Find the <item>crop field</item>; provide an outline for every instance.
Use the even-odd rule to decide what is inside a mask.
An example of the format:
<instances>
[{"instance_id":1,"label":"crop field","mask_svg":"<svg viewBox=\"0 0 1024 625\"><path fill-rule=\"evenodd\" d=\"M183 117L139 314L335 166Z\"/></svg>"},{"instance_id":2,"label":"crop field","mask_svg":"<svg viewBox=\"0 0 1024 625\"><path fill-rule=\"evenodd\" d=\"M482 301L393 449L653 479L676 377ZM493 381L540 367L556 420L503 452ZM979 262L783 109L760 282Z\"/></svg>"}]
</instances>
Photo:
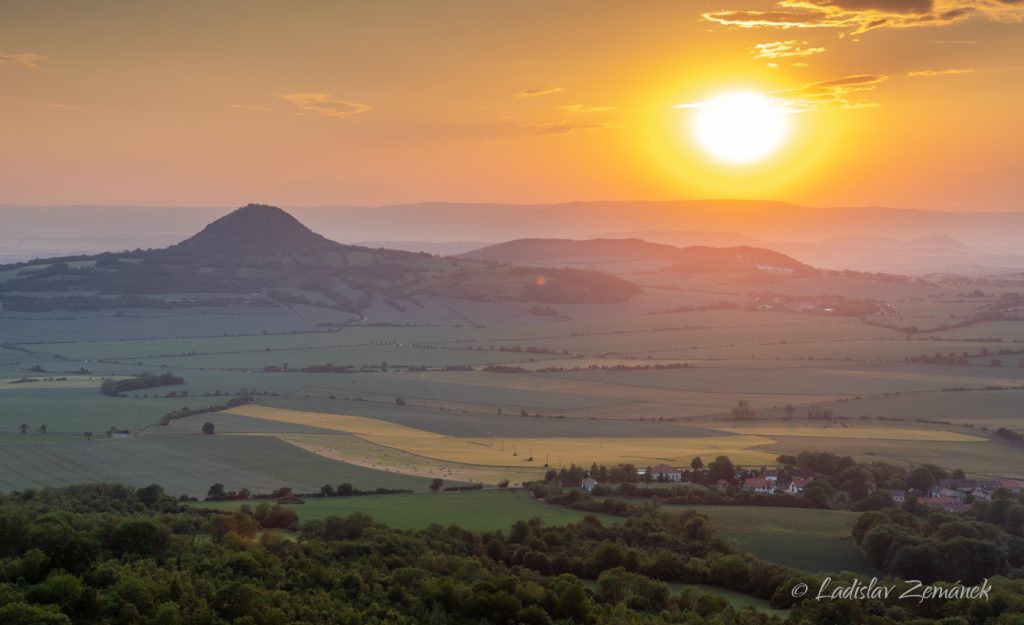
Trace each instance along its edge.
<instances>
[{"instance_id":1,"label":"crop field","mask_svg":"<svg viewBox=\"0 0 1024 625\"><path fill-rule=\"evenodd\" d=\"M453 492L436 494L391 495L320 498L311 498L304 504L292 506L299 513L300 522L361 512L368 514L379 522L401 529L420 529L433 525L456 525L475 531L508 530L515 521L538 517L548 526L566 525L580 521L586 513L548 504L532 498L528 492L516 490L489 490L476 492ZM201 507L236 508L247 502L201 502L193 505ZM615 517L596 515L606 524L618 522Z\"/></svg>"},{"instance_id":2,"label":"crop field","mask_svg":"<svg viewBox=\"0 0 1024 625\"><path fill-rule=\"evenodd\" d=\"M0 352L0 452L25 463L0 488L131 475L135 483L159 481L182 492L203 494L213 481L256 490L290 484L319 489L322 475L366 489L413 480L421 490L431 477L491 484L506 478L516 484L568 463L686 464L694 456L726 455L743 464L772 464L779 453L819 450L908 464L930 462L980 475L1024 475L1019 449L981 429L1018 426L1024 390L1024 368L904 363L907 357L1011 348L1022 323L993 322L916 338L847 318L780 312L723 310L659 314L589 315L579 306L558 308L573 319L453 326L349 326L331 331L313 331L307 326L255 328L237 320L293 314L272 309L159 311L122 311L123 315L68 313L2 320L16 334L33 323L63 328L46 341L28 330ZM186 384L144 390L113 399L96 392L102 376L131 376L145 371L180 375ZM195 415L166 426L155 425L167 412L222 402L212 395L255 391L257 403L229 413ZM906 315L950 314L932 294L892 302ZM378 367L386 360L389 372L303 373L294 370L312 363ZM759 422L731 422L728 412L742 399L759 412ZM845 421L826 424L802 419L811 407L830 408ZM29 457L36 452L68 470L35 471ZM400 366L472 366L474 370L395 371ZM487 364L512 364L526 371L505 374L481 370ZM780 406L795 405L796 419L784 423ZM199 431L208 420L219 434L205 439ZM110 426L131 434L106 441ZM159 318L160 333L140 331ZM288 365L288 371L264 372L263 367ZM686 363L689 368L637 368ZM582 370L537 371L552 366ZM103 440L84 441L86 430ZM482 303L478 312L501 308ZM727 296L705 293L715 302Z\"/></svg>"},{"instance_id":3,"label":"crop field","mask_svg":"<svg viewBox=\"0 0 1024 625\"><path fill-rule=\"evenodd\" d=\"M542 478L546 469L540 466L508 467L467 464L433 459L420 456L395 448L377 444L360 437L343 434L276 434L277 438L323 457L342 461L357 466L408 475L476 483L495 484L505 480L514 485Z\"/></svg>"},{"instance_id":4,"label":"crop field","mask_svg":"<svg viewBox=\"0 0 1024 625\"><path fill-rule=\"evenodd\" d=\"M891 427L883 425L866 425L854 422L850 424L826 425L779 424L768 426L717 426L724 430L739 434L768 437L779 436L876 440L891 440L933 442L986 442L987 438L943 430L926 430L919 428Z\"/></svg>"},{"instance_id":5,"label":"crop field","mask_svg":"<svg viewBox=\"0 0 1024 625\"><path fill-rule=\"evenodd\" d=\"M770 439L752 436L723 434L719 436L685 437L622 437L606 439L598 437L560 437L542 438L527 436L508 438L451 437L375 419L353 416L281 410L258 406L242 406L228 411L233 414L313 426L352 434L377 445L397 449L410 454L434 460L465 464L508 467L539 466L546 464L556 466L629 463L641 466L663 462L684 462L696 455L728 455L740 462L752 464L772 463L775 458L762 452L750 451L750 447L771 443ZM306 441L317 435L308 435Z\"/></svg>"},{"instance_id":6,"label":"crop field","mask_svg":"<svg viewBox=\"0 0 1024 625\"><path fill-rule=\"evenodd\" d=\"M256 492L269 492L284 485L303 492L316 491L325 483L338 484L346 481L364 489L381 487L426 490L430 480L413 476L404 476L365 468L330 460L270 437L183 435L162 434L76 442L56 442L48 444L0 444L0 491L93 482L118 482L136 486L160 483L169 492L203 497L212 483L221 482L229 491L244 487Z\"/></svg>"},{"instance_id":7,"label":"crop field","mask_svg":"<svg viewBox=\"0 0 1024 625\"><path fill-rule=\"evenodd\" d=\"M182 407L182 399L144 399L109 397L98 393L99 381L95 380L89 385L74 384L68 387L58 387L0 384L0 432L15 432L21 424L28 424L32 432L45 423L51 433L81 433L91 431L98 435L104 433L111 427L118 429L136 429L152 424L169 411Z\"/></svg>"},{"instance_id":8,"label":"crop field","mask_svg":"<svg viewBox=\"0 0 1024 625\"><path fill-rule=\"evenodd\" d=\"M664 509L693 509L708 516L715 528L724 535L736 541L742 548L763 559L809 572L826 571L848 571L870 574L873 570L851 538L850 531L859 514L845 511L747 506L663 506Z\"/></svg>"},{"instance_id":9,"label":"crop field","mask_svg":"<svg viewBox=\"0 0 1024 625\"><path fill-rule=\"evenodd\" d=\"M1019 446L993 439L982 442L944 442L913 440L899 440L772 436L773 442L756 448L774 455L799 453L806 450L823 451L850 456L857 460L868 462L881 461L904 465L933 464L950 471L960 467L971 474L1018 479L1024 478L1024 460ZM922 425L922 431L935 426Z\"/></svg>"},{"instance_id":10,"label":"crop field","mask_svg":"<svg viewBox=\"0 0 1024 625\"><path fill-rule=\"evenodd\" d=\"M902 417L909 419L927 419L945 421L958 425L967 423L994 429L1000 427L1018 427L1024 418L1024 389L1008 389L998 390L979 389L953 392L947 391L915 393L904 393L882 397L861 398L832 405L837 414L844 414L851 417L867 416Z\"/></svg>"}]
</instances>

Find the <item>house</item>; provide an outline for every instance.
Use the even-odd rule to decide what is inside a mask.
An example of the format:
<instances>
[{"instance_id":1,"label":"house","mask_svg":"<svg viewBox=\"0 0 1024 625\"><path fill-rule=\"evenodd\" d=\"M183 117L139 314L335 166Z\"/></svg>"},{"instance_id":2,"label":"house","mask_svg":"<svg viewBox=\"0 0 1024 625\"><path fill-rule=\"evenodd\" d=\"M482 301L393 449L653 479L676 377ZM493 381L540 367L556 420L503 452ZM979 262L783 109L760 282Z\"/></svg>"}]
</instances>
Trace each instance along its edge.
<instances>
[{"instance_id":1,"label":"house","mask_svg":"<svg viewBox=\"0 0 1024 625\"><path fill-rule=\"evenodd\" d=\"M939 508L946 511L953 512L959 512L969 509L971 507L956 501L950 497L938 496L936 497L931 497L918 499L919 503Z\"/></svg>"},{"instance_id":2,"label":"house","mask_svg":"<svg viewBox=\"0 0 1024 625\"><path fill-rule=\"evenodd\" d=\"M888 491L894 503L903 503L906 499L907 494L905 490L891 489Z\"/></svg>"},{"instance_id":3,"label":"house","mask_svg":"<svg viewBox=\"0 0 1024 625\"><path fill-rule=\"evenodd\" d=\"M790 471L790 475L795 478L798 477L808 479L813 478L816 474L812 471L807 469L801 468L792 468Z\"/></svg>"},{"instance_id":4,"label":"house","mask_svg":"<svg viewBox=\"0 0 1024 625\"><path fill-rule=\"evenodd\" d=\"M802 478L794 478L784 490L790 494L797 494L804 491L805 487L813 480Z\"/></svg>"},{"instance_id":5,"label":"house","mask_svg":"<svg viewBox=\"0 0 1024 625\"><path fill-rule=\"evenodd\" d=\"M655 481L682 482L682 474L681 470L664 464L661 464L651 468L651 478Z\"/></svg>"},{"instance_id":6,"label":"house","mask_svg":"<svg viewBox=\"0 0 1024 625\"><path fill-rule=\"evenodd\" d=\"M1024 482L1017 480L1009 480L1005 479L1000 481L1000 487L1008 490L1014 494L1020 494L1024 489Z\"/></svg>"},{"instance_id":7,"label":"house","mask_svg":"<svg viewBox=\"0 0 1024 625\"><path fill-rule=\"evenodd\" d=\"M778 470L773 469L769 469L764 471L762 477L767 480L775 484L777 483L779 478L779 474Z\"/></svg>"},{"instance_id":8,"label":"house","mask_svg":"<svg viewBox=\"0 0 1024 625\"><path fill-rule=\"evenodd\" d=\"M765 478L747 478L743 483L742 490L746 492L764 493L767 494L774 492L774 484Z\"/></svg>"},{"instance_id":9,"label":"house","mask_svg":"<svg viewBox=\"0 0 1024 625\"><path fill-rule=\"evenodd\" d=\"M718 492L725 492L729 488L730 484L729 482L723 479L720 479L716 482L715 487Z\"/></svg>"},{"instance_id":10,"label":"house","mask_svg":"<svg viewBox=\"0 0 1024 625\"><path fill-rule=\"evenodd\" d=\"M962 502L966 495L964 491L947 488L939 488L936 494L937 497L946 497L958 502Z\"/></svg>"},{"instance_id":11,"label":"house","mask_svg":"<svg viewBox=\"0 0 1024 625\"><path fill-rule=\"evenodd\" d=\"M581 487L584 491L588 492L592 492L598 485L598 481L589 476L588 476L583 479L581 483Z\"/></svg>"}]
</instances>

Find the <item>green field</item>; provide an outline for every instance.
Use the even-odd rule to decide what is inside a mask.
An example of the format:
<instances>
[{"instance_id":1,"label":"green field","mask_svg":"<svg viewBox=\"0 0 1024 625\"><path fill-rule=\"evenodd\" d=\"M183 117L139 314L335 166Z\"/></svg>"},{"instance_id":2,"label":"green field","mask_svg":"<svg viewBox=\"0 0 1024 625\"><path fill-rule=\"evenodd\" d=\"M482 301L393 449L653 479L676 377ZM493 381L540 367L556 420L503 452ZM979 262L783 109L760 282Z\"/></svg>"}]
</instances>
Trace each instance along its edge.
<instances>
[{"instance_id":1,"label":"green field","mask_svg":"<svg viewBox=\"0 0 1024 625\"><path fill-rule=\"evenodd\" d=\"M401 485L423 490L425 476L437 474L493 483L502 476L519 482L542 470L543 463L627 460L641 465L728 452L768 463L776 454L818 450L907 464L930 462L976 475L1024 476L1020 449L991 438L979 428L1019 427L1024 370L1018 367L944 366L904 363L906 356L1013 347L996 339L1017 336L1021 322L1000 322L915 337L848 318L793 313L728 310L650 314L651 302L696 297L701 301L742 300L743 287L700 277L681 281L701 292L659 291L628 307L564 306L565 320L523 319L520 308L483 302L451 304L461 313L490 323L458 326L349 326L333 331L274 333L281 326L253 327L259 318L292 325L294 312L281 309L238 310L122 311L124 315L69 313L0 318L4 331L20 333L21 344L0 351L0 463L11 468L0 483L4 489L99 479L163 484L180 492L202 495L212 482L264 491L286 485L314 491L324 482L351 482L361 488ZM233 394L253 391L260 406L310 413L310 419L292 422L232 414L200 414L164 427L154 425L167 412L223 402L212 394ZM874 288L905 315L921 318L957 312L933 289L836 279L852 293ZM785 404L796 405L797 425L812 405L828 407L861 430L867 427L899 427L899 439L777 428ZM320 426L333 415L365 417L452 440L389 442L381 439L341 437L342 431ZM186 383L109 398L96 392L101 376L127 376L146 371L180 374ZM325 363L379 366L383 360L391 365L476 366L472 371L400 371L356 373L296 373L295 367ZM757 440L726 431L730 409L742 398L759 412ZM588 368L580 371L497 373L479 370L487 363ZM983 442L926 441L937 429L982 436ZM62 376L83 367L94 373L59 382L9 383L27 377ZM81 432L105 433L111 426L133 433L124 439L84 441ZM801 292L821 287L824 281L800 280L777 286ZM518 443L544 454L532 465L516 454ZM691 368L637 370L638 365L688 363ZM206 420L215 424L219 435L207 439L198 433ZM65 342L37 343L40 328L60 328L45 337ZM467 453L509 446L514 454ZM262 372L263 365L287 365L290 372ZM951 421L949 427L918 422L914 419ZM389 312L373 309L370 317L387 319ZM30 435L16 434L21 423L29 424ZM629 439L652 441L639 450ZM42 423L50 428L47 436L36 433ZM178 398L153 398L174 391Z\"/></svg>"},{"instance_id":2,"label":"green field","mask_svg":"<svg viewBox=\"0 0 1024 625\"><path fill-rule=\"evenodd\" d=\"M322 498L311 498L304 504L292 506L299 513L300 522L359 512L368 514L380 522L401 529L421 529L435 524L456 525L475 531L506 530L516 521L538 517L548 525L564 525L580 521L586 513L548 504L535 499L525 490L491 490L476 492L450 492L435 494L393 495ZM192 506L236 509L247 502L198 502ZM597 515L606 523L616 523L615 517Z\"/></svg>"},{"instance_id":3,"label":"green field","mask_svg":"<svg viewBox=\"0 0 1024 625\"><path fill-rule=\"evenodd\" d=\"M220 481L229 491L245 487L254 492L269 492L284 485L300 492L318 491L323 484L351 483L360 489L403 488L425 491L429 484L429 479L374 470L327 459L271 437L255 436L153 434L67 443L33 444L0 444L0 492L89 482L118 482L140 487L158 482L170 493L204 497L210 485Z\"/></svg>"},{"instance_id":4,"label":"green field","mask_svg":"<svg viewBox=\"0 0 1024 625\"><path fill-rule=\"evenodd\" d=\"M741 548L763 559L782 565L811 572L824 571L848 571L870 574L873 570L851 538L850 531L859 513L845 511L747 506L662 506L668 510L692 509L708 516L712 523L721 533L737 542Z\"/></svg>"}]
</instances>

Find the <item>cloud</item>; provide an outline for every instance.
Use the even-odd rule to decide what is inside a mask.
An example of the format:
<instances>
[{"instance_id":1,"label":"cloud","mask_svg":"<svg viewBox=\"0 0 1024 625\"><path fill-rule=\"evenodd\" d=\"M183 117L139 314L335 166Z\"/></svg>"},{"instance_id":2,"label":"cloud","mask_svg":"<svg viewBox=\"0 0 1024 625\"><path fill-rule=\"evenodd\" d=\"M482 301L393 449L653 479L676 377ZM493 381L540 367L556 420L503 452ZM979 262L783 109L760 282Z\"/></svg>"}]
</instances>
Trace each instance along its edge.
<instances>
[{"instance_id":1,"label":"cloud","mask_svg":"<svg viewBox=\"0 0 1024 625\"><path fill-rule=\"evenodd\" d=\"M790 113L801 113L822 108L858 109L875 107L879 105L865 98L866 94L875 90L878 85L889 79L888 75L874 74L859 74L846 76L808 84L801 87L768 92L762 94L778 107ZM691 102L674 105L675 109L698 109L706 106L709 102Z\"/></svg>"},{"instance_id":2,"label":"cloud","mask_svg":"<svg viewBox=\"0 0 1024 625\"><path fill-rule=\"evenodd\" d=\"M240 110L264 112L274 110L274 108L268 106L256 104L239 104L231 103L225 105L226 107Z\"/></svg>"},{"instance_id":3,"label":"cloud","mask_svg":"<svg viewBox=\"0 0 1024 625\"><path fill-rule=\"evenodd\" d=\"M616 107L610 106L589 106L578 104L572 104L568 105L564 105L557 107L569 113L589 113L609 111L616 110Z\"/></svg>"},{"instance_id":4,"label":"cloud","mask_svg":"<svg viewBox=\"0 0 1024 625\"><path fill-rule=\"evenodd\" d=\"M29 52L13 53L8 53L0 52L0 65L6 65L11 64L18 65L24 68L35 69L39 67L39 62L47 58L47 56Z\"/></svg>"},{"instance_id":5,"label":"cloud","mask_svg":"<svg viewBox=\"0 0 1024 625\"><path fill-rule=\"evenodd\" d=\"M619 125L608 123L576 123L564 121L536 124L529 126L532 130L533 136L556 135L560 135L569 134L581 130L592 130L619 127Z\"/></svg>"},{"instance_id":6,"label":"cloud","mask_svg":"<svg viewBox=\"0 0 1024 625\"><path fill-rule=\"evenodd\" d=\"M703 19L725 26L744 28L772 28L781 29L804 28L832 28L854 33L860 33L879 28L904 28L947 25L977 16L995 21L1008 22L1024 22L1024 0L776 0L775 6L768 10L759 11L741 10L721 10L704 13Z\"/></svg>"},{"instance_id":7,"label":"cloud","mask_svg":"<svg viewBox=\"0 0 1024 625\"><path fill-rule=\"evenodd\" d=\"M276 94L277 98L288 102L303 110L334 118L350 118L355 117L372 109L367 105L340 99L326 93L300 92L288 94Z\"/></svg>"},{"instance_id":8,"label":"cloud","mask_svg":"<svg viewBox=\"0 0 1024 625\"><path fill-rule=\"evenodd\" d=\"M780 58L809 56L825 52L825 47L807 47L809 42L805 41L788 40L786 41L777 41L757 44L750 50L755 58L776 59Z\"/></svg>"},{"instance_id":9,"label":"cloud","mask_svg":"<svg viewBox=\"0 0 1024 625\"><path fill-rule=\"evenodd\" d=\"M799 110L811 110L824 107L836 107L848 109L875 107L877 103L865 99L864 94L875 90L877 86L889 79L889 76L880 74L858 74L812 83L796 89L776 92L787 100L792 108Z\"/></svg>"},{"instance_id":10,"label":"cloud","mask_svg":"<svg viewBox=\"0 0 1024 625\"><path fill-rule=\"evenodd\" d=\"M530 89L517 93L516 97L520 98L533 97L554 94L562 91L561 87L545 87L539 88Z\"/></svg>"},{"instance_id":11,"label":"cloud","mask_svg":"<svg viewBox=\"0 0 1024 625\"><path fill-rule=\"evenodd\" d=\"M931 70L927 70L911 71L906 74L907 77L930 77L950 75L968 74L977 72L980 70L973 68L949 68L951 69Z\"/></svg>"}]
</instances>

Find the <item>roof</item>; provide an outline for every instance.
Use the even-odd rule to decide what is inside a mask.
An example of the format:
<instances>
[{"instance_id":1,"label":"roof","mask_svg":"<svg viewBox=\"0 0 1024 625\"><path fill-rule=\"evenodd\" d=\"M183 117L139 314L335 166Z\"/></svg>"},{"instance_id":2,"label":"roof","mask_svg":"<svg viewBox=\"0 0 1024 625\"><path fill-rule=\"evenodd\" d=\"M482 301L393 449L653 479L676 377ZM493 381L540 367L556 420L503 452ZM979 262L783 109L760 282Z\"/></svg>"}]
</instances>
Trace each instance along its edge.
<instances>
[{"instance_id":1,"label":"roof","mask_svg":"<svg viewBox=\"0 0 1024 625\"><path fill-rule=\"evenodd\" d=\"M597 480L593 478L588 476L582 480L582 484L584 485L597 484Z\"/></svg>"},{"instance_id":2,"label":"roof","mask_svg":"<svg viewBox=\"0 0 1024 625\"><path fill-rule=\"evenodd\" d=\"M774 486L770 481L763 478L747 478L744 482L744 488L771 488Z\"/></svg>"}]
</instances>

